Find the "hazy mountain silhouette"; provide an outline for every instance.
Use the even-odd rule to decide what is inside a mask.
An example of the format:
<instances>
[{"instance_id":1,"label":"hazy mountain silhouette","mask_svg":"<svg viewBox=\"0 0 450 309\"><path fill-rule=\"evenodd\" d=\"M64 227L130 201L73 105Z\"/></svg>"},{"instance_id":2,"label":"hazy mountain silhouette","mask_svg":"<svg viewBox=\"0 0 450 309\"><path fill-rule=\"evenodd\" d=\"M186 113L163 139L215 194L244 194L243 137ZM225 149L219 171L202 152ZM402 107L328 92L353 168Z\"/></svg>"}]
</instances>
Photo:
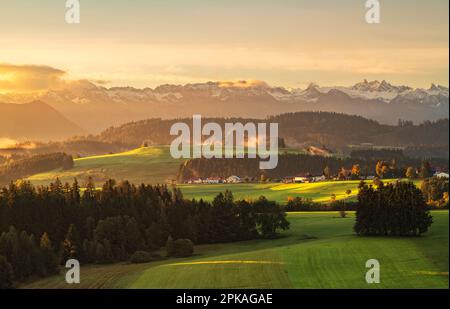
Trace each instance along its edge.
<instances>
[{"instance_id":1,"label":"hazy mountain silhouette","mask_svg":"<svg viewBox=\"0 0 450 309\"><path fill-rule=\"evenodd\" d=\"M52 140L63 139L75 135L84 134L83 130L49 105L39 101L23 104L14 104L0 103L0 137L20 140L21 139Z\"/></svg>"}]
</instances>

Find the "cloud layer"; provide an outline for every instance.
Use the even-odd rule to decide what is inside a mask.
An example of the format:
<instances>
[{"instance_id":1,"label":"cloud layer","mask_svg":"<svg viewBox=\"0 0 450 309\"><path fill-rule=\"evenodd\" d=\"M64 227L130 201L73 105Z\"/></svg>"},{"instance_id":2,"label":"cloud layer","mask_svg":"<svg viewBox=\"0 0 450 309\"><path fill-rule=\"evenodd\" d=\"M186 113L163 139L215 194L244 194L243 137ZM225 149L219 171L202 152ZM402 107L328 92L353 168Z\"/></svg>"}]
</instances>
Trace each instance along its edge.
<instances>
[{"instance_id":1,"label":"cloud layer","mask_svg":"<svg viewBox=\"0 0 450 309\"><path fill-rule=\"evenodd\" d=\"M60 88L64 83L63 77L67 72L49 66L29 65L0 64L0 91L5 92L29 92L42 91L51 88Z\"/></svg>"}]
</instances>

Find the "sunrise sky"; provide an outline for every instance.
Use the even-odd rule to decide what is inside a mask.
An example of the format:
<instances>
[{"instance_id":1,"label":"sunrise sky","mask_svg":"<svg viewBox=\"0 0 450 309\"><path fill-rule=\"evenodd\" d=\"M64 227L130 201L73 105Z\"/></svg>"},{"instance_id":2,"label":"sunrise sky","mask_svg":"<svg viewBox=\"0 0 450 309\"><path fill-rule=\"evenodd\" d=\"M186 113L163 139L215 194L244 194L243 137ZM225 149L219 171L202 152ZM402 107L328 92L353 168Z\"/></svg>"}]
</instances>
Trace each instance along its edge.
<instances>
[{"instance_id":1,"label":"sunrise sky","mask_svg":"<svg viewBox=\"0 0 450 309\"><path fill-rule=\"evenodd\" d=\"M213 80L264 80L273 85L289 87L303 87L312 81L324 86L353 84L363 79L385 79L396 84L406 84L417 87L428 87L433 82L447 86L449 66L448 0L381 0L381 24L371 25L365 22L365 0L302 0L267 1L263 0L189 0L139 0L117 1L111 0L81 1L81 25L65 24L65 0L0 0L0 91L35 91L57 86L65 79L89 79L108 86L152 87L166 83L180 84Z\"/></svg>"}]
</instances>

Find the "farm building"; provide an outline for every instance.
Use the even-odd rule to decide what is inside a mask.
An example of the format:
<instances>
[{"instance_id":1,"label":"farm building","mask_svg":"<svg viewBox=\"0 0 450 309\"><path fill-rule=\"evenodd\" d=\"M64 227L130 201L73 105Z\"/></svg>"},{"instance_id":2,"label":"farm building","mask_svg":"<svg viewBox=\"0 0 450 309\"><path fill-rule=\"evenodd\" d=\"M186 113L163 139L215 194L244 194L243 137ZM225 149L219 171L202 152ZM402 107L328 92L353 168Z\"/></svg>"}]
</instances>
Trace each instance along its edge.
<instances>
[{"instance_id":1,"label":"farm building","mask_svg":"<svg viewBox=\"0 0 450 309\"><path fill-rule=\"evenodd\" d=\"M312 178L312 175L310 173L306 173L304 174L300 174L294 177L294 183L306 183L311 182Z\"/></svg>"},{"instance_id":2,"label":"farm building","mask_svg":"<svg viewBox=\"0 0 450 309\"><path fill-rule=\"evenodd\" d=\"M241 183L242 181L240 177L234 175L229 177L226 180L227 183Z\"/></svg>"},{"instance_id":3,"label":"farm building","mask_svg":"<svg viewBox=\"0 0 450 309\"><path fill-rule=\"evenodd\" d=\"M204 183L209 184L217 184L222 183L222 178L218 177L210 177L206 179L202 182Z\"/></svg>"},{"instance_id":4,"label":"farm building","mask_svg":"<svg viewBox=\"0 0 450 309\"><path fill-rule=\"evenodd\" d=\"M294 178L296 177L292 176L285 176L287 177L283 177L282 180L283 183L294 183Z\"/></svg>"}]
</instances>

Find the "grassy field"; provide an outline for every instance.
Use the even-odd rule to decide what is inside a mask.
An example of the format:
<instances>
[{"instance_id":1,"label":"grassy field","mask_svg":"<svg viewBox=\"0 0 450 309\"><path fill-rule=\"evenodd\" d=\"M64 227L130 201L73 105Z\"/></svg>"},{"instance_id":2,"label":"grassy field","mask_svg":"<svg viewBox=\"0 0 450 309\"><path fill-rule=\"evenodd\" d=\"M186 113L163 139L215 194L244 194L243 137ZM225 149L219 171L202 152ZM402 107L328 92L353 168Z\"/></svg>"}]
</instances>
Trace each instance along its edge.
<instances>
[{"instance_id":1,"label":"grassy field","mask_svg":"<svg viewBox=\"0 0 450 309\"><path fill-rule=\"evenodd\" d=\"M336 196L336 200L348 199L349 200L354 200L359 192L358 188L360 181L330 181L328 182L309 183L299 184L281 184L277 183L259 184L226 184L204 185L180 185L179 187L182 191L185 197L190 199L194 198L198 199L202 198L205 200L211 201L219 193L228 190L232 192L235 198L240 199L250 199L254 200L263 195L270 200L273 200L283 204L287 202L288 198L293 198L298 196L311 199L315 202L322 203L330 201L333 194ZM396 180L383 180L385 184ZM416 181L417 185L421 181ZM347 194L348 189L351 193Z\"/></svg>"},{"instance_id":2,"label":"grassy field","mask_svg":"<svg viewBox=\"0 0 450 309\"><path fill-rule=\"evenodd\" d=\"M151 146L136 149L121 153L80 158L74 160L74 168L66 171L59 169L43 173L40 173L27 178L31 182L36 185L46 185L58 178L64 182L72 182L76 177L81 184L85 183L90 176L97 185L101 185L107 180L112 178L118 181L127 180L133 183L138 184L144 183L149 184L166 184L167 180L176 179L179 171L180 165L186 160L172 158L169 146ZM279 149L283 153L302 153L300 150L290 149Z\"/></svg>"},{"instance_id":3,"label":"grassy field","mask_svg":"<svg viewBox=\"0 0 450 309\"><path fill-rule=\"evenodd\" d=\"M449 248L448 211L433 211L434 223L429 232L421 237L356 237L351 230L355 220L353 215L345 219L339 218L338 213L292 213L287 217L291 223L291 230L282 233L282 237L275 240L258 240L235 243L197 246L195 256L183 259L171 259L140 265L126 263L102 266L81 266L81 284L72 287L65 283L63 274L24 285L23 288L261 288L448 288ZM378 259L381 266L381 284L369 285L365 282L365 262L369 259Z\"/></svg>"},{"instance_id":4,"label":"grassy field","mask_svg":"<svg viewBox=\"0 0 450 309\"><path fill-rule=\"evenodd\" d=\"M72 183L75 177L82 185L86 183L89 177L93 179L97 186L101 186L107 179L112 178L118 181L127 180L135 184L146 183L152 184L165 183L169 179L175 179L183 159L176 160L171 157L168 146L139 148L128 152L75 159L73 169L65 171L57 170L34 175L28 178L34 185L47 185L58 177L61 181ZM326 182L307 184L281 184L277 183L259 184L229 184L207 185L179 185L186 198L202 198L206 200L212 200L217 194L226 190L232 191L235 197L241 199L256 199L263 196L283 204L291 197L300 196L321 203L330 201L333 193L337 200L346 199L354 199L358 191L359 181L344 181L342 182ZM346 190L351 190L351 195L346 194ZM388 182L393 180L384 180Z\"/></svg>"},{"instance_id":5,"label":"grassy field","mask_svg":"<svg viewBox=\"0 0 450 309\"><path fill-rule=\"evenodd\" d=\"M138 184L142 183L161 184L166 183L167 178L176 178L178 173L179 167L183 160L178 160L171 158L169 146L151 147L140 148L127 152L115 154L74 159L74 168L66 171L58 170L34 175L28 178L33 184L40 185L47 184L54 180L58 177L62 182L73 182L73 178L77 178L79 182L84 184L90 176L99 185L103 184L107 179L112 178L118 181L125 180Z\"/></svg>"}]
</instances>

